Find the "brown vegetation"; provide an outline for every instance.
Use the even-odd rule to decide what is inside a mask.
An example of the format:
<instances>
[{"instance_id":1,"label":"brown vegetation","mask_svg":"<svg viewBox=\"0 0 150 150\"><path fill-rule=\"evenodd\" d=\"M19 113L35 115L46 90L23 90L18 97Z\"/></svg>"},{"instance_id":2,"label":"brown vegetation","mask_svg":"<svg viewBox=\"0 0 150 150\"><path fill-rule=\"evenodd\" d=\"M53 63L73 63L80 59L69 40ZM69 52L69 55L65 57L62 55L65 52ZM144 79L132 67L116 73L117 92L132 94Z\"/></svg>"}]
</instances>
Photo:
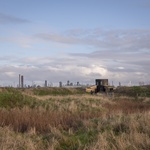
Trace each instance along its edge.
<instances>
[{"instance_id":1,"label":"brown vegetation","mask_svg":"<svg viewBox=\"0 0 150 150\"><path fill-rule=\"evenodd\" d=\"M98 149L107 150L116 149L123 150L127 149L131 150L146 149L144 150L150 149L150 106L149 102L145 102L145 98L136 100L134 97L111 97L104 95L90 95L86 94L68 95L61 95L53 96L55 95L38 96L30 92L22 91L22 97L18 94L22 98L27 99L23 96L25 95L31 102L32 98L36 99L36 103L34 102L31 106L30 103L25 103L26 105L22 107L14 107L12 104L13 98L11 98L11 107L0 107L0 149L12 149L47 150L45 149L54 150L60 150L64 149L69 150L100 150ZM17 91L7 90L12 93ZM17 106L23 106L18 104L18 98L17 102ZM3 99L3 93L0 98ZM8 101L9 96L6 100ZM1 104L2 106L6 106ZM35 105L33 108L33 104Z\"/></svg>"}]
</instances>

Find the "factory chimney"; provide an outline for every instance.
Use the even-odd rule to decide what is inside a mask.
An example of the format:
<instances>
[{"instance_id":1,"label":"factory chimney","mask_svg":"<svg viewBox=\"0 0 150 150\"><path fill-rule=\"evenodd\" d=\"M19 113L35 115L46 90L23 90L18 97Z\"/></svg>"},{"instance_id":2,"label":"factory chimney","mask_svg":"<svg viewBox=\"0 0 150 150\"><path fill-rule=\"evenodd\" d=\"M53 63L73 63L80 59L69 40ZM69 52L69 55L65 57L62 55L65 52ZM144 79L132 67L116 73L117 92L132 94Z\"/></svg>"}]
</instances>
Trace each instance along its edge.
<instances>
[{"instance_id":1,"label":"factory chimney","mask_svg":"<svg viewBox=\"0 0 150 150\"><path fill-rule=\"evenodd\" d=\"M19 73L19 89L20 87L21 75Z\"/></svg>"},{"instance_id":2,"label":"factory chimney","mask_svg":"<svg viewBox=\"0 0 150 150\"><path fill-rule=\"evenodd\" d=\"M22 74L21 76L21 88L25 87L24 86L24 78Z\"/></svg>"},{"instance_id":3,"label":"factory chimney","mask_svg":"<svg viewBox=\"0 0 150 150\"><path fill-rule=\"evenodd\" d=\"M45 80L45 87L47 87L47 80Z\"/></svg>"}]
</instances>

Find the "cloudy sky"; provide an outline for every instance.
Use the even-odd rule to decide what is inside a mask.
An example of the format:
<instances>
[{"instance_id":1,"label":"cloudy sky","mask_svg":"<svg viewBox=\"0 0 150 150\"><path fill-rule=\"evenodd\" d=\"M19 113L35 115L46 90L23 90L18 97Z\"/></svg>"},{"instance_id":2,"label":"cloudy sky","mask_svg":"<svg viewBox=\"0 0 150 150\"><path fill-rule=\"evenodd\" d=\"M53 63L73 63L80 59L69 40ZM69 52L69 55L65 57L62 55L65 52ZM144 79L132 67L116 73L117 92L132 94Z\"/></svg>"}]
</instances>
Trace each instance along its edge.
<instances>
[{"instance_id":1,"label":"cloudy sky","mask_svg":"<svg viewBox=\"0 0 150 150\"><path fill-rule=\"evenodd\" d=\"M139 82L150 83L150 1L148 0L0 0L0 85L3 86L10 85L17 86L18 82L18 75L20 74L24 75L26 85L34 83L42 85L46 79L50 83L57 84L61 80L64 84L68 81L75 83L78 81L81 83L94 83L96 78L108 78L110 83L118 85L120 81L122 85L127 85L131 83L135 85L139 84Z\"/></svg>"}]
</instances>

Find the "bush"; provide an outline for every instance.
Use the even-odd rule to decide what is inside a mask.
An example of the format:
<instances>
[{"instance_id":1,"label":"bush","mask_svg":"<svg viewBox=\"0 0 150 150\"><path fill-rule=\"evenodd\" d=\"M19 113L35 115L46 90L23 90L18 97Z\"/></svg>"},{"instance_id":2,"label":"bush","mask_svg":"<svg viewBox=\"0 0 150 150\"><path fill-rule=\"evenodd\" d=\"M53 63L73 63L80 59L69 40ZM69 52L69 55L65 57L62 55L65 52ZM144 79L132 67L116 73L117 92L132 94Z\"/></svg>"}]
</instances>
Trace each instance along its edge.
<instances>
[{"instance_id":1,"label":"bush","mask_svg":"<svg viewBox=\"0 0 150 150\"><path fill-rule=\"evenodd\" d=\"M117 95L121 95L122 97L122 95L126 96L135 97L136 98L140 96L141 97L150 97L150 87L148 86L135 86L131 87L118 87L115 91L115 92Z\"/></svg>"},{"instance_id":2,"label":"bush","mask_svg":"<svg viewBox=\"0 0 150 150\"><path fill-rule=\"evenodd\" d=\"M0 94L0 107L9 108L13 108L17 107L21 108L25 106L34 107L36 103L37 103L35 99L31 97L23 95L19 90L12 88L7 88L2 92Z\"/></svg>"},{"instance_id":3,"label":"bush","mask_svg":"<svg viewBox=\"0 0 150 150\"><path fill-rule=\"evenodd\" d=\"M34 94L37 95L41 96L48 95L70 95L79 94L83 94L84 93L83 90L79 89L75 89L63 88L36 88L38 89L33 89Z\"/></svg>"}]
</instances>

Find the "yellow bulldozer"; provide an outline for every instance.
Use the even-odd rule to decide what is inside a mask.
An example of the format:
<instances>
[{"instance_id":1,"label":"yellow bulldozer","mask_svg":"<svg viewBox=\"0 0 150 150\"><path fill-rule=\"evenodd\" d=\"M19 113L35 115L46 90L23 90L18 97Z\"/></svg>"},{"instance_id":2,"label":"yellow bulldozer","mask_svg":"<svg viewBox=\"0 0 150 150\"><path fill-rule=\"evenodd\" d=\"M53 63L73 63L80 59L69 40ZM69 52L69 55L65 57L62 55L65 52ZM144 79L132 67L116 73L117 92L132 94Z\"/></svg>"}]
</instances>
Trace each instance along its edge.
<instances>
[{"instance_id":1,"label":"yellow bulldozer","mask_svg":"<svg viewBox=\"0 0 150 150\"><path fill-rule=\"evenodd\" d=\"M97 89L97 86L95 85L89 87L87 87L86 90L87 93L92 93L90 94L96 93Z\"/></svg>"},{"instance_id":2,"label":"yellow bulldozer","mask_svg":"<svg viewBox=\"0 0 150 150\"><path fill-rule=\"evenodd\" d=\"M95 81L96 83L97 84L86 88L86 92L88 93L92 93L90 94L101 92L110 93L114 91L115 87L113 86L108 85L108 79L96 79Z\"/></svg>"}]
</instances>

